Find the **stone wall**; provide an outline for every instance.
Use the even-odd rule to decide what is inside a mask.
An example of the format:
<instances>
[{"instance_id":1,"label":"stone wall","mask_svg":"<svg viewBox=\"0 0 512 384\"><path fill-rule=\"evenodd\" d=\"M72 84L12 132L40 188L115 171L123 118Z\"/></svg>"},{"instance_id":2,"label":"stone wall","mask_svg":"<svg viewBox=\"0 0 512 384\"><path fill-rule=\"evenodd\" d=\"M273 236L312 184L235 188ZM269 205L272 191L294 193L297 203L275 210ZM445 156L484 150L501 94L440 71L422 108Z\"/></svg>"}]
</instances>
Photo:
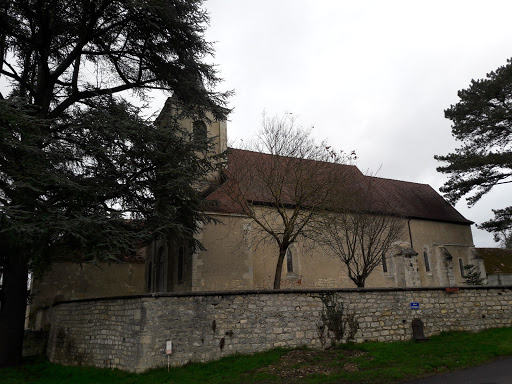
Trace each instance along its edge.
<instances>
[{"instance_id":1,"label":"stone wall","mask_svg":"<svg viewBox=\"0 0 512 384\"><path fill-rule=\"evenodd\" d=\"M477 331L485 328L510 326L512 322L512 286L496 288L482 287L462 288L451 294L443 288L415 289L372 289L285 291L260 291L150 295L58 303L49 309L48 320L51 324L47 354L52 362L70 365L92 365L102 367L112 367L138 372L154 367L166 365L165 342L172 339L174 349L170 359L172 366L182 365L190 361L207 361L235 353L249 353L282 346L291 347L299 346L322 347L318 332L323 305L320 296L333 293L354 315L360 326L355 338L357 342L408 340L412 337L411 321L419 317L425 325L425 335L429 336L451 330ZM411 303L419 303L419 309L411 309Z\"/></svg>"},{"instance_id":2,"label":"stone wall","mask_svg":"<svg viewBox=\"0 0 512 384\"><path fill-rule=\"evenodd\" d=\"M488 285L495 286L505 286L512 285L512 274L488 274L487 277Z\"/></svg>"},{"instance_id":3,"label":"stone wall","mask_svg":"<svg viewBox=\"0 0 512 384\"><path fill-rule=\"evenodd\" d=\"M23 343L23 347L22 354L24 357L33 356L44 355L47 347L48 335L48 331L37 331L25 330Z\"/></svg>"}]
</instances>

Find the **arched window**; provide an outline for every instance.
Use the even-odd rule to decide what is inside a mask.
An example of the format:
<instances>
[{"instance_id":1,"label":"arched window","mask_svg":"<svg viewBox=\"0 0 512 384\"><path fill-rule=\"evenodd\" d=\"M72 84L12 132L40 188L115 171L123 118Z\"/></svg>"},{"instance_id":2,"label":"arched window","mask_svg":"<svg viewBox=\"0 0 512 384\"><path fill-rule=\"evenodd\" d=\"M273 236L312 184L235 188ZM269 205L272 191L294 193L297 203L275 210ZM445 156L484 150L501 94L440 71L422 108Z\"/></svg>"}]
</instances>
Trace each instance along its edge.
<instances>
[{"instance_id":1,"label":"arched window","mask_svg":"<svg viewBox=\"0 0 512 384\"><path fill-rule=\"evenodd\" d=\"M156 292L164 292L167 290L165 286L166 280L166 272L165 268L166 264L165 260L167 255L166 254L165 249L162 245L158 250L158 254L155 267L156 267Z\"/></svg>"},{"instance_id":2,"label":"arched window","mask_svg":"<svg viewBox=\"0 0 512 384\"><path fill-rule=\"evenodd\" d=\"M183 282L184 262L184 247L182 246L180 246L178 250L178 260L177 277L178 283L182 283Z\"/></svg>"},{"instance_id":3,"label":"arched window","mask_svg":"<svg viewBox=\"0 0 512 384\"><path fill-rule=\"evenodd\" d=\"M201 145L205 145L207 141L207 129L206 124L202 121L198 120L193 123L193 137L194 143Z\"/></svg>"},{"instance_id":4,"label":"arched window","mask_svg":"<svg viewBox=\"0 0 512 384\"><path fill-rule=\"evenodd\" d=\"M388 269L387 262L385 254L382 254L382 262L383 272L386 273L388 272Z\"/></svg>"},{"instance_id":5,"label":"arched window","mask_svg":"<svg viewBox=\"0 0 512 384\"><path fill-rule=\"evenodd\" d=\"M426 250L425 249L423 254L425 266L426 272L430 272L430 266L429 261L428 254Z\"/></svg>"},{"instance_id":6,"label":"arched window","mask_svg":"<svg viewBox=\"0 0 512 384\"><path fill-rule=\"evenodd\" d=\"M462 259L459 258L459 263L460 273L461 277L464 277L464 267Z\"/></svg>"},{"instance_id":7,"label":"arched window","mask_svg":"<svg viewBox=\"0 0 512 384\"><path fill-rule=\"evenodd\" d=\"M148 266L148 275L147 288L147 292L151 292L152 290L152 280L153 268L153 264L150 260Z\"/></svg>"},{"instance_id":8,"label":"arched window","mask_svg":"<svg viewBox=\"0 0 512 384\"><path fill-rule=\"evenodd\" d=\"M287 270L288 273L293 273L293 256L292 252L290 248L288 248L286 252L286 256Z\"/></svg>"}]
</instances>

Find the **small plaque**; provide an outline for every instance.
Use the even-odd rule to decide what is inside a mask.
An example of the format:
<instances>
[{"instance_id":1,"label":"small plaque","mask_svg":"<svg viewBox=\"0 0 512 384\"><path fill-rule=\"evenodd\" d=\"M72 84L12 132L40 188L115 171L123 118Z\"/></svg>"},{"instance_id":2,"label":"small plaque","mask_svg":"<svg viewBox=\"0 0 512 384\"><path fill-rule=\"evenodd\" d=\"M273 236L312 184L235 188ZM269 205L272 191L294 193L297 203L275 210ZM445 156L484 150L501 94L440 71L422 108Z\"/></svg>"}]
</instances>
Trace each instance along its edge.
<instances>
[{"instance_id":1,"label":"small plaque","mask_svg":"<svg viewBox=\"0 0 512 384\"><path fill-rule=\"evenodd\" d=\"M411 303L410 304L410 308L416 310L420 309L420 307L419 303L413 302Z\"/></svg>"},{"instance_id":2,"label":"small plaque","mask_svg":"<svg viewBox=\"0 0 512 384\"><path fill-rule=\"evenodd\" d=\"M168 340L167 342L166 340L166 354L168 355L172 354L172 340Z\"/></svg>"}]
</instances>

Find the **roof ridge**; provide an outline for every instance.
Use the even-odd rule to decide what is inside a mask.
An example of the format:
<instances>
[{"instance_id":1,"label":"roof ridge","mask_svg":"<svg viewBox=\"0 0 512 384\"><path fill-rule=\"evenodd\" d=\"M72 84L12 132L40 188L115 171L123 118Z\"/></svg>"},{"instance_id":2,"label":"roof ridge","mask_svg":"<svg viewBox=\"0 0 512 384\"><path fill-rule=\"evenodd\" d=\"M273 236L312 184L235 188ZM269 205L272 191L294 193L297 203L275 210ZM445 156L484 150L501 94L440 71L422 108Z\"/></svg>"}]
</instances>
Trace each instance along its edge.
<instances>
[{"instance_id":1,"label":"roof ridge","mask_svg":"<svg viewBox=\"0 0 512 384\"><path fill-rule=\"evenodd\" d=\"M347 166L356 168L363 176L365 176L357 166L353 164L341 163L326 161L322 160L308 159L306 158L289 156L279 155L268 153L251 150L237 148L227 147L227 151L232 150L244 152L253 153L257 155L272 156L276 156L282 158L292 159L303 160L314 162L330 164L337 166Z\"/></svg>"},{"instance_id":2,"label":"roof ridge","mask_svg":"<svg viewBox=\"0 0 512 384\"><path fill-rule=\"evenodd\" d=\"M421 185L428 186L433 189L431 185L427 183L423 183L410 181L395 179L383 177L374 176L368 175L364 175L365 177L372 178L380 179L385 180L396 181L411 184L416 184Z\"/></svg>"}]
</instances>

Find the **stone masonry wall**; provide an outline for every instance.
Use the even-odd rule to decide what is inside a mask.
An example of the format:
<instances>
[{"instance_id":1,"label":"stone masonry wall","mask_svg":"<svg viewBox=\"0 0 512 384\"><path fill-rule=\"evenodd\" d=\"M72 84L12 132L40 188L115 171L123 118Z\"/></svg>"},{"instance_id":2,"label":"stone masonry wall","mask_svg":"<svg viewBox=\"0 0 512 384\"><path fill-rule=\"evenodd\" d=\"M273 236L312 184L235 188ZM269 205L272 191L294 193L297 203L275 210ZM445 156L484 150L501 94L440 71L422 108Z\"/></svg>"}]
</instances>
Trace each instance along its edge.
<instances>
[{"instance_id":1,"label":"stone masonry wall","mask_svg":"<svg viewBox=\"0 0 512 384\"><path fill-rule=\"evenodd\" d=\"M25 330L22 353L24 357L30 356L34 356L43 355L46 351L48 336L48 332L44 331L37 331Z\"/></svg>"},{"instance_id":2,"label":"stone masonry wall","mask_svg":"<svg viewBox=\"0 0 512 384\"><path fill-rule=\"evenodd\" d=\"M167 364L165 340L173 340L173 352L170 358L172 366L182 365L190 361L205 361L217 359L229 354L258 352L276 347L292 347L299 346L322 347L317 328L321 323L320 316L323 306L319 295L333 293L353 313L360 326L355 338L357 342L409 340L412 336L411 321L419 317L425 325L425 335L430 336L444 331L457 330L475 331L487 328L512 326L512 286L495 288L484 287L462 288L457 292L449 293L443 288L417 289L388 289L233 292L150 295L58 303L50 308L47 318L51 323L47 353L51 361L68 365L88 365L117 368L137 372ZM419 303L419 309L411 309L411 302Z\"/></svg>"}]
</instances>

